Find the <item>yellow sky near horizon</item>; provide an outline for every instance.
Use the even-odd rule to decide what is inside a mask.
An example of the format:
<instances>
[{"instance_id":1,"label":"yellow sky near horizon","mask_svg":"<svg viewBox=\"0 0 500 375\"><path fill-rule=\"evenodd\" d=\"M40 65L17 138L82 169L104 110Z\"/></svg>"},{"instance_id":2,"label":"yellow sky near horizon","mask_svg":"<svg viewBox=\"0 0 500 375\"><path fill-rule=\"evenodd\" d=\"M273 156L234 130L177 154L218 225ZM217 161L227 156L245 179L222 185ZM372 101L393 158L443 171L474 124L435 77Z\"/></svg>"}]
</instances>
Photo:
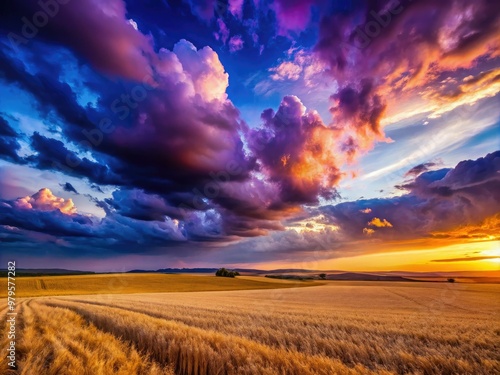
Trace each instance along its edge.
<instances>
[{"instance_id":1,"label":"yellow sky near horizon","mask_svg":"<svg viewBox=\"0 0 500 375\"><path fill-rule=\"evenodd\" d=\"M348 257L342 257L326 260L304 259L300 262L278 263L266 263L255 265L255 268L263 269L294 268L325 270L368 271L403 271L426 272L475 271L500 271L500 241L480 241L449 245L431 248L423 246L408 250L380 252Z\"/></svg>"},{"instance_id":2,"label":"yellow sky near horizon","mask_svg":"<svg viewBox=\"0 0 500 375\"><path fill-rule=\"evenodd\" d=\"M400 270L425 272L442 271L496 271L500 270L500 241L489 241L485 242L480 242L457 244L431 249L420 249L392 252L387 252L357 256L355 257L335 259L327 262L329 269L348 269L350 270L361 269L369 271ZM484 257L497 257L495 258L482 258Z\"/></svg>"}]
</instances>

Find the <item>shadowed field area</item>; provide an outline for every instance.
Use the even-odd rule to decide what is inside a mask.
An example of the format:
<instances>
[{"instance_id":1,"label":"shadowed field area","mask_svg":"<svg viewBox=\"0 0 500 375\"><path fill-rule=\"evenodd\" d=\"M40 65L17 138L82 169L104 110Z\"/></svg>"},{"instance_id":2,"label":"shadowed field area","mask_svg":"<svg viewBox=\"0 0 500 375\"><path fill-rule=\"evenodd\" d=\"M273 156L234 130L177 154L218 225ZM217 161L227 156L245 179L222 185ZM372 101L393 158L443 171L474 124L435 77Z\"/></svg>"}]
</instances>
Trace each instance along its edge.
<instances>
[{"instance_id":1,"label":"shadowed field area","mask_svg":"<svg viewBox=\"0 0 500 375\"><path fill-rule=\"evenodd\" d=\"M498 351L500 290L497 285L481 284L352 282L332 282L309 288L292 288L237 291L59 296L22 299L19 310L18 361L18 374L57 374L61 368L67 369L65 374L80 374L84 363L96 373L113 367L114 371L101 373L206 375L217 374L325 374L427 374L492 374L500 372L500 356ZM9 374L3 361L0 365L0 375ZM3 316L0 324L6 324Z\"/></svg>"},{"instance_id":2,"label":"shadowed field area","mask_svg":"<svg viewBox=\"0 0 500 375\"><path fill-rule=\"evenodd\" d=\"M44 276L30 277L20 277L16 279L16 297L29 297L57 295L107 294L170 292L181 292L214 291L283 288L318 285L312 281L291 281L275 280L259 277L226 278L222 277L176 274L103 274L99 275ZM0 278L0 297L7 297L7 278Z\"/></svg>"}]
</instances>

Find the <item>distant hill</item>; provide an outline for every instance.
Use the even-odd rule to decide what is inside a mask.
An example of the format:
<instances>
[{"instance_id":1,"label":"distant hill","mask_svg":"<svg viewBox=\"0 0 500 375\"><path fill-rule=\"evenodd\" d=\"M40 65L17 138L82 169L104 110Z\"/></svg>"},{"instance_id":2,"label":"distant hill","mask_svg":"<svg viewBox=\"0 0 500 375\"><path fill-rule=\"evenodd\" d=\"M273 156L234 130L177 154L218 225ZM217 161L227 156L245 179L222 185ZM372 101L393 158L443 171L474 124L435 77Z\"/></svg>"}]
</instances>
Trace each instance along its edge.
<instances>
[{"instance_id":1,"label":"distant hill","mask_svg":"<svg viewBox=\"0 0 500 375\"><path fill-rule=\"evenodd\" d=\"M321 271L317 270L297 269L283 269L265 270L253 269L241 268L237 268L225 267L229 269L240 272L240 273L250 275L256 275L279 274L307 274L311 273L334 272L343 272L341 271ZM128 273L215 273L219 268L161 268L163 269L152 270L148 270L136 269L128 271Z\"/></svg>"},{"instance_id":2,"label":"distant hill","mask_svg":"<svg viewBox=\"0 0 500 375\"><path fill-rule=\"evenodd\" d=\"M277 278L294 279L320 279L319 274L326 274L326 280L391 281L432 281L445 282L449 278L455 278L457 282L492 283L500 283L500 271L468 271L434 272L390 271L362 272L348 272L340 270L319 270L297 269L293 268L285 269L263 270L247 268L237 268L225 267L238 272L243 276L265 276ZM28 269L18 268L16 271L16 276L44 276L75 275L117 273L115 272L96 272L53 268L51 269ZM218 268L214 267L207 267L205 268L164 268L152 270L135 269L124 273L154 273L177 274L215 274ZM7 276L7 270L0 270L0 277Z\"/></svg>"},{"instance_id":3,"label":"distant hill","mask_svg":"<svg viewBox=\"0 0 500 375\"><path fill-rule=\"evenodd\" d=\"M413 280L399 276L385 275L370 274L362 273L357 273L347 272L349 273L331 274L327 274L326 279L329 280L342 280L365 281L417 281Z\"/></svg>"},{"instance_id":4,"label":"distant hill","mask_svg":"<svg viewBox=\"0 0 500 375\"><path fill-rule=\"evenodd\" d=\"M165 269L150 270L146 270L136 269L128 271L127 273L214 273L216 272L218 268L163 268Z\"/></svg>"},{"instance_id":5,"label":"distant hill","mask_svg":"<svg viewBox=\"0 0 500 375\"><path fill-rule=\"evenodd\" d=\"M127 272L130 273L191 273L189 274L196 273L215 273L219 268L162 268L164 269L151 270L147 270L135 269ZM226 268L240 272L248 273L253 274L260 274L267 273L273 271L266 271L255 269L250 269L232 268L226 267Z\"/></svg>"},{"instance_id":6,"label":"distant hill","mask_svg":"<svg viewBox=\"0 0 500 375\"><path fill-rule=\"evenodd\" d=\"M76 275L95 274L95 272L89 271L70 270L64 269L52 268L54 269L32 269L16 268L15 272L17 277L24 276L53 276L72 275ZM7 271L3 270L0 273L0 277L7 277Z\"/></svg>"}]
</instances>

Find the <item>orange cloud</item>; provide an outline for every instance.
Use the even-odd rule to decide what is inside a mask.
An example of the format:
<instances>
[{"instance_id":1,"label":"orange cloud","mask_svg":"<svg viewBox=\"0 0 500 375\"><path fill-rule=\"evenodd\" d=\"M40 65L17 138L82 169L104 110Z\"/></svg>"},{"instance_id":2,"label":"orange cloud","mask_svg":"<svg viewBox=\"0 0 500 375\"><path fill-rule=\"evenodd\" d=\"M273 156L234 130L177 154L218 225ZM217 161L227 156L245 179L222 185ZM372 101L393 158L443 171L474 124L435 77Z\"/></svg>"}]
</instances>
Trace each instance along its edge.
<instances>
[{"instance_id":1,"label":"orange cloud","mask_svg":"<svg viewBox=\"0 0 500 375\"><path fill-rule=\"evenodd\" d=\"M58 210L63 213L69 215L77 213L77 210L71 198L66 200L63 198L57 197L52 193L50 189L46 188L42 188L36 193L31 196L27 196L22 198L18 198L14 203L16 207L23 209L31 209L45 211L49 211Z\"/></svg>"},{"instance_id":2,"label":"orange cloud","mask_svg":"<svg viewBox=\"0 0 500 375\"><path fill-rule=\"evenodd\" d=\"M470 75L466 77L459 83L454 79L449 78L440 82L438 87L431 86L422 93L422 97L429 101L428 109L432 111L430 118L435 118L440 116L445 113L463 105L471 105L484 98L495 96L500 90L500 68L484 71L474 76Z\"/></svg>"},{"instance_id":3,"label":"orange cloud","mask_svg":"<svg viewBox=\"0 0 500 375\"><path fill-rule=\"evenodd\" d=\"M371 208L368 208L360 210L360 212L367 214L372 212Z\"/></svg>"},{"instance_id":4,"label":"orange cloud","mask_svg":"<svg viewBox=\"0 0 500 375\"><path fill-rule=\"evenodd\" d=\"M376 231L370 228L363 228L363 234L364 234L368 236L370 236L374 234L375 232Z\"/></svg>"},{"instance_id":5,"label":"orange cloud","mask_svg":"<svg viewBox=\"0 0 500 375\"><path fill-rule=\"evenodd\" d=\"M470 240L471 241L492 241L500 239L500 213L486 218L480 224L473 224L463 225L447 231L433 232L431 234L433 238L446 239L452 239L460 241Z\"/></svg>"},{"instance_id":6,"label":"orange cloud","mask_svg":"<svg viewBox=\"0 0 500 375\"><path fill-rule=\"evenodd\" d=\"M439 259L431 260L431 262L457 262L472 261L489 260L496 259L500 259L500 257L498 256L478 256L474 257L467 257L457 258L443 259Z\"/></svg>"},{"instance_id":7,"label":"orange cloud","mask_svg":"<svg viewBox=\"0 0 500 375\"><path fill-rule=\"evenodd\" d=\"M390 222L385 219L382 219L375 217L368 223L369 226L382 227L393 227L393 226Z\"/></svg>"}]
</instances>

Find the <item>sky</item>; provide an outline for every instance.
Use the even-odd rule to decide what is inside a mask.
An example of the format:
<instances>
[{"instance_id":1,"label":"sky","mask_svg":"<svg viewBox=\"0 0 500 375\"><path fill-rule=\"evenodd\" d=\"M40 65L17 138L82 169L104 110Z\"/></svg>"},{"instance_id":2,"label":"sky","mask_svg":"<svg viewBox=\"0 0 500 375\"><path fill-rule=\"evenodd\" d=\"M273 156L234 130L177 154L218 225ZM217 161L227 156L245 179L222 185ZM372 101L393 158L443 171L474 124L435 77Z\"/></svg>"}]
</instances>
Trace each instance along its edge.
<instances>
[{"instance_id":1,"label":"sky","mask_svg":"<svg viewBox=\"0 0 500 375\"><path fill-rule=\"evenodd\" d=\"M491 1L331 0L108 0L6 0L0 7L0 261L16 260L19 268L62 268L101 271L179 267L303 268L322 270L384 271L393 270L421 271L500 270L500 3Z\"/></svg>"}]
</instances>

